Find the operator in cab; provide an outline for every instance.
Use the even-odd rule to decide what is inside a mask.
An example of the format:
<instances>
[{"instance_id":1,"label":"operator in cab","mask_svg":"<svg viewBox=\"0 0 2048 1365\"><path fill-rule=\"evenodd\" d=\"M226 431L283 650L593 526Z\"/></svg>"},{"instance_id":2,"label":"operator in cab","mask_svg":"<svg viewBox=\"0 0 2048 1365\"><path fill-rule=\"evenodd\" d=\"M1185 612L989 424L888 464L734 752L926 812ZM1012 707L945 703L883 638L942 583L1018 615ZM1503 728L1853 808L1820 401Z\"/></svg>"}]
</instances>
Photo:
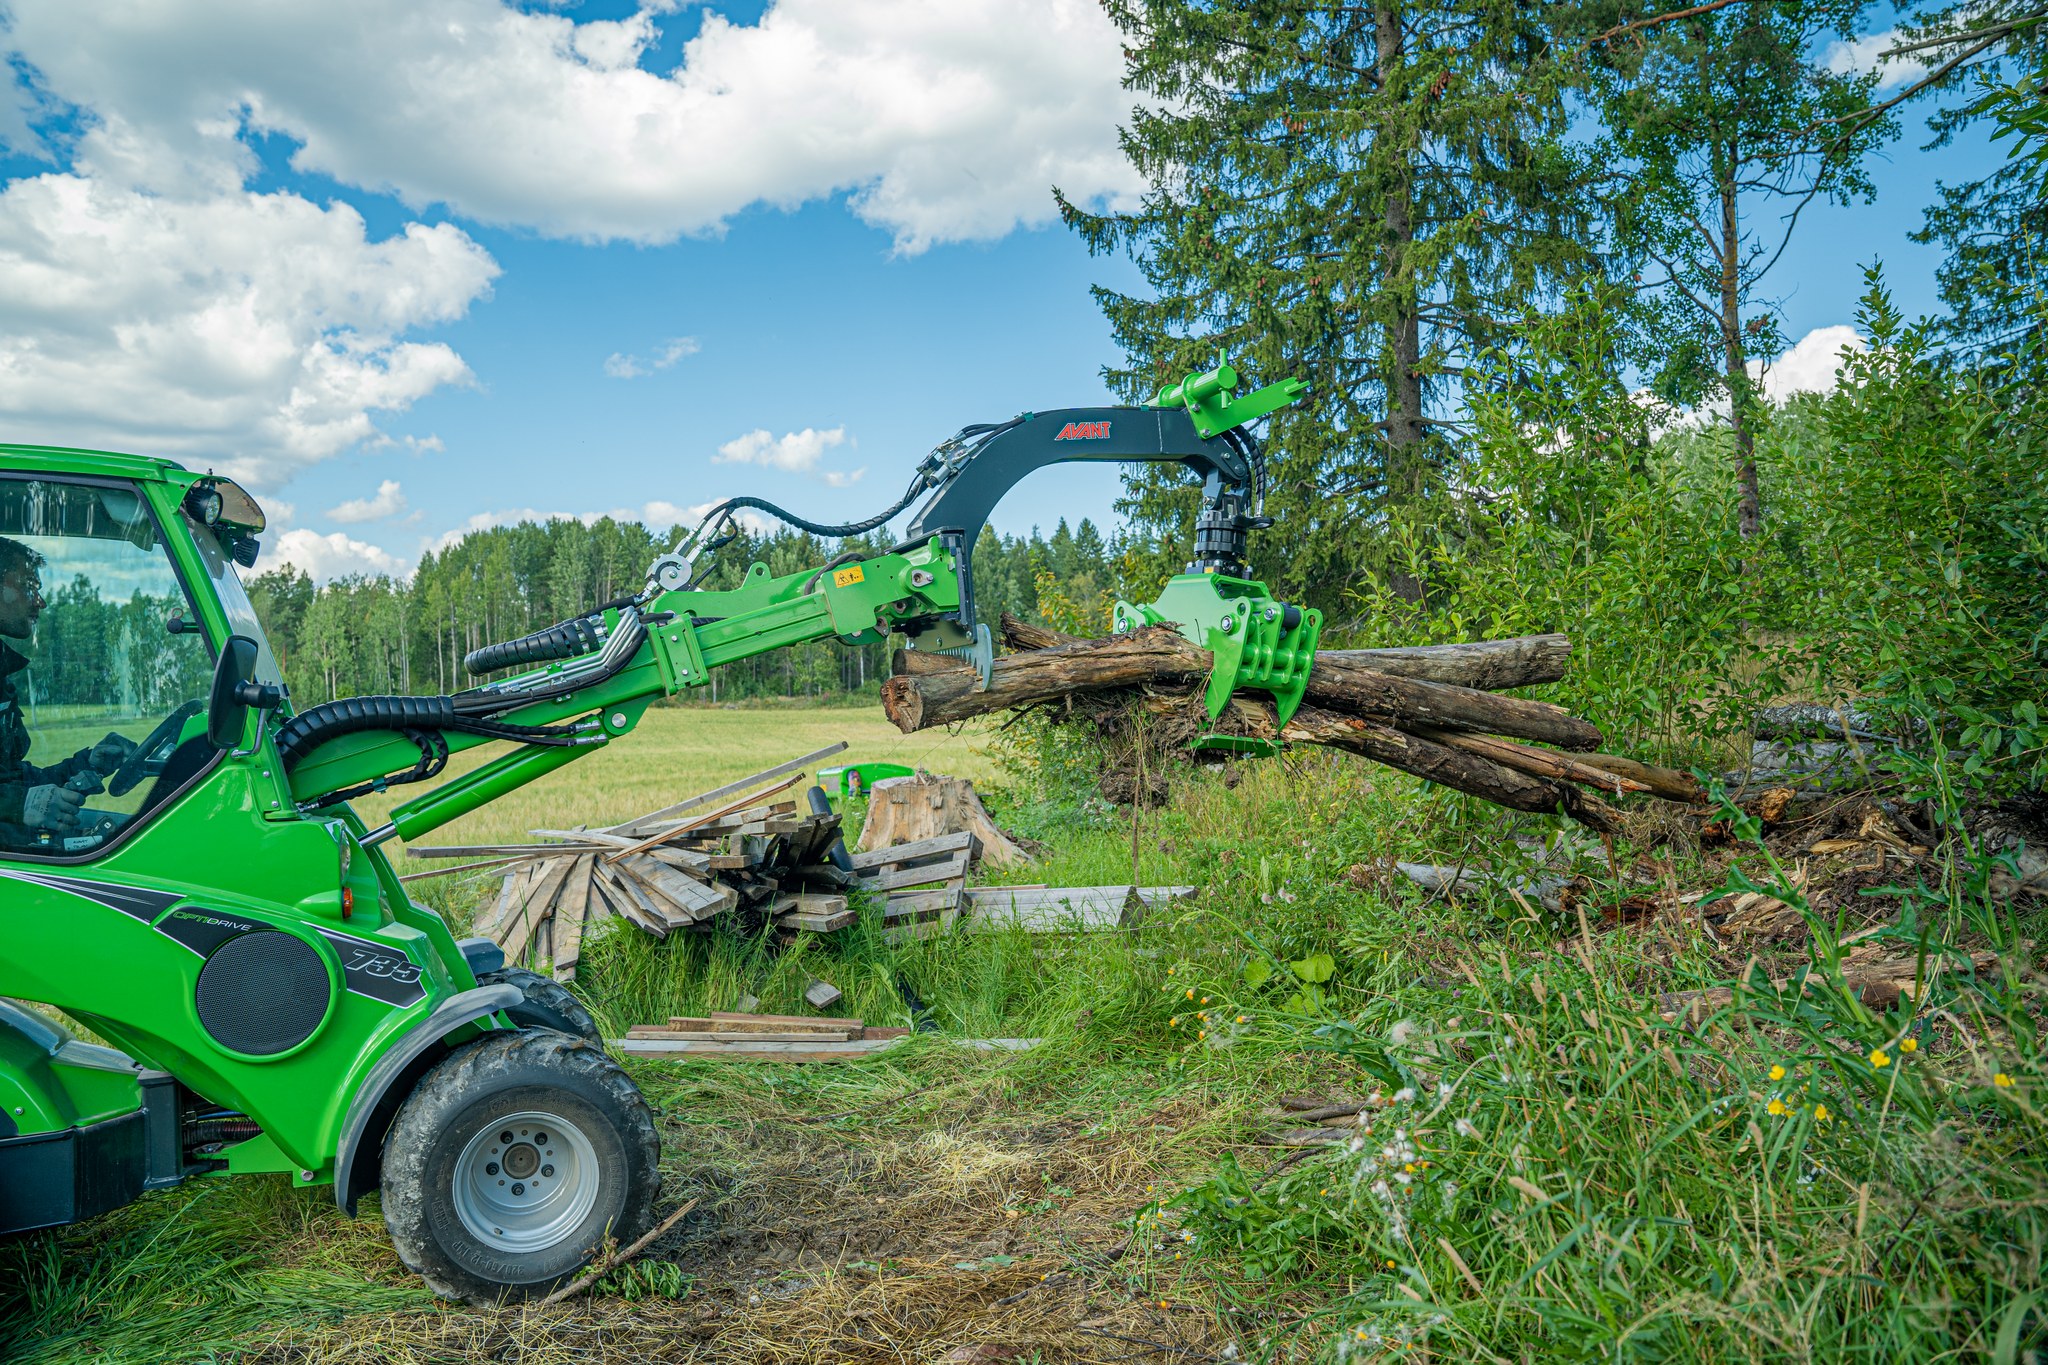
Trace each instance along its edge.
<instances>
[{"instance_id":1,"label":"operator in cab","mask_svg":"<svg viewBox=\"0 0 2048 1365\"><path fill-rule=\"evenodd\" d=\"M16 681L30 661L8 641L31 639L45 603L40 576L43 560L37 552L16 540L0 536L0 842L21 845L29 841L8 837L8 828L61 835L75 831L86 796L101 790L100 777L114 773L138 746L121 734L110 732L97 743L45 768L27 762L31 734L20 708L21 690Z\"/></svg>"}]
</instances>

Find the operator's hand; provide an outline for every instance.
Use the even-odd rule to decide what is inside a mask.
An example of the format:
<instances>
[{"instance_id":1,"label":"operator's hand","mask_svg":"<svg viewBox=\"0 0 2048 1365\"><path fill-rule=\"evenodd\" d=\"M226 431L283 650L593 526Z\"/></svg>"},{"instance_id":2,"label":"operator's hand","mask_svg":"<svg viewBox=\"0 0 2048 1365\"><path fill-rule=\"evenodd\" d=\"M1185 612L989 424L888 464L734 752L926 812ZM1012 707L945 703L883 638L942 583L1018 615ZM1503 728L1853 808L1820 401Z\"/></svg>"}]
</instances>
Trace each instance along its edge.
<instances>
[{"instance_id":1,"label":"operator's hand","mask_svg":"<svg viewBox=\"0 0 2048 1365\"><path fill-rule=\"evenodd\" d=\"M85 798L84 794L56 784L50 784L30 788L25 794L23 808L23 823L31 828L61 833L73 831L78 827L80 810Z\"/></svg>"},{"instance_id":2,"label":"operator's hand","mask_svg":"<svg viewBox=\"0 0 2048 1365\"><path fill-rule=\"evenodd\" d=\"M88 752L87 761L94 770L104 775L110 775L116 772L139 747L135 742L118 733L110 732Z\"/></svg>"}]
</instances>

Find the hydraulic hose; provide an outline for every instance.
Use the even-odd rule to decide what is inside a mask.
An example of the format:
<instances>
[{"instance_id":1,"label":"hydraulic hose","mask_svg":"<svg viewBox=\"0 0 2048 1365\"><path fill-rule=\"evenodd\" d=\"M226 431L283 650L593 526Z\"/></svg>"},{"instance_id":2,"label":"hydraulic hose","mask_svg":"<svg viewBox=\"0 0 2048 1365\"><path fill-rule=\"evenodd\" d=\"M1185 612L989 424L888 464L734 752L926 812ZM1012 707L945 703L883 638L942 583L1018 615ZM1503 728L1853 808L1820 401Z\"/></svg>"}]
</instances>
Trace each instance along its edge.
<instances>
[{"instance_id":1,"label":"hydraulic hose","mask_svg":"<svg viewBox=\"0 0 2048 1365\"><path fill-rule=\"evenodd\" d=\"M577 656L598 649L605 637L601 615L593 615L562 622L517 639L484 645L466 654L463 661L465 670L472 676L480 676L506 668L531 665Z\"/></svg>"},{"instance_id":2,"label":"hydraulic hose","mask_svg":"<svg viewBox=\"0 0 2048 1365\"><path fill-rule=\"evenodd\" d=\"M279 731L276 740L281 760L288 772L323 743L345 735L370 731L455 731L529 744L556 745L580 743L584 738L575 731L559 728L516 725L459 713L452 697L365 696L343 699L318 705L288 721Z\"/></svg>"},{"instance_id":3,"label":"hydraulic hose","mask_svg":"<svg viewBox=\"0 0 2048 1365\"><path fill-rule=\"evenodd\" d=\"M762 511L797 529L819 536L846 537L862 534L883 524L902 511L928 486L925 475L921 472L911 483L899 500L886 510L862 521L837 524L810 521L764 499L750 496L740 496L727 499L715 506L704 518L703 525L714 526L721 517L735 511L749 508Z\"/></svg>"}]
</instances>

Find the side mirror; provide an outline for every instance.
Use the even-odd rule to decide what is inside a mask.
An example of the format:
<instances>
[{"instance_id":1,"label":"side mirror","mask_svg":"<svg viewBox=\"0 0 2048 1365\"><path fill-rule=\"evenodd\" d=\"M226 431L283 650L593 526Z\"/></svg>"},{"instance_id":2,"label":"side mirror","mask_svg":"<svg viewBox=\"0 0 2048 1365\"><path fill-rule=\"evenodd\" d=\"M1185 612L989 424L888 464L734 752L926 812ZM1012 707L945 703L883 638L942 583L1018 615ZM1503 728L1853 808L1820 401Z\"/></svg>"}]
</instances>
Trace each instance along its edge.
<instances>
[{"instance_id":1,"label":"side mirror","mask_svg":"<svg viewBox=\"0 0 2048 1365\"><path fill-rule=\"evenodd\" d=\"M211 688L207 731L209 741L215 749L232 750L240 744L250 709L269 710L281 704L283 695L277 686L254 682L259 651L256 641L239 635L229 637L218 658Z\"/></svg>"}]
</instances>

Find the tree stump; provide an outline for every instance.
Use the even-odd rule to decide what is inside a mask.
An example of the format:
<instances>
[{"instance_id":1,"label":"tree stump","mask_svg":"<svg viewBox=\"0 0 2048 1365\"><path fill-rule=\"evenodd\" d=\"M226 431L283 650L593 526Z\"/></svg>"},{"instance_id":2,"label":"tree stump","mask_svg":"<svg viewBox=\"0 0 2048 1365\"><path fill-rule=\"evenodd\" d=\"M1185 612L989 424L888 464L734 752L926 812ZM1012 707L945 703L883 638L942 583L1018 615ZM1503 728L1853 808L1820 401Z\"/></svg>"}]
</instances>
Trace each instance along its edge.
<instances>
[{"instance_id":1,"label":"tree stump","mask_svg":"<svg viewBox=\"0 0 2048 1365\"><path fill-rule=\"evenodd\" d=\"M971 832L979 841L982 859L998 867L1031 862L1030 856L992 821L970 781L919 772L915 777L886 779L873 787L857 851L870 852L952 833Z\"/></svg>"}]
</instances>

